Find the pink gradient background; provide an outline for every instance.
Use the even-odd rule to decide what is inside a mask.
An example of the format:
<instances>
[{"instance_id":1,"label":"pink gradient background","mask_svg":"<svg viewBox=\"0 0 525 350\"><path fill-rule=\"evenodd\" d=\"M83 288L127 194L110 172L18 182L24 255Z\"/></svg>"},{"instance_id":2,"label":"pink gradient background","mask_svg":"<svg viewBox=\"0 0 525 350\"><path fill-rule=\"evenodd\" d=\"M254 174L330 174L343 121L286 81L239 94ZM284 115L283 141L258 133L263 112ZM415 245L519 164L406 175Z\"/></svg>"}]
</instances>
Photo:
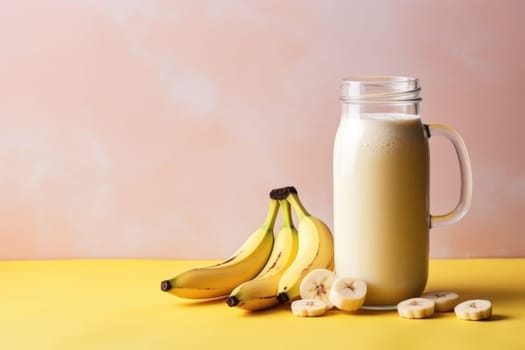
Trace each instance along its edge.
<instances>
[{"instance_id":1,"label":"pink gradient background","mask_svg":"<svg viewBox=\"0 0 525 350\"><path fill-rule=\"evenodd\" d=\"M422 119L427 123L446 123L459 130L470 151L474 177L474 193L471 211L459 224L431 231L431 256L440 257L525 256L525 124L524 120L525 44L525 1L145 1L115 0L0 1L0 259L91 257L215 258L227 257L263 220L267 207L267 194L272 187L294 184L308 209L332 226L332 144L339 121L339 84L342 77L355 74L413 75L421 78L423 89ZM431 141L431 212L441 213L454 207L458 196L458 168L451 144L438 139Z\"/></svg>"}]
</instances>

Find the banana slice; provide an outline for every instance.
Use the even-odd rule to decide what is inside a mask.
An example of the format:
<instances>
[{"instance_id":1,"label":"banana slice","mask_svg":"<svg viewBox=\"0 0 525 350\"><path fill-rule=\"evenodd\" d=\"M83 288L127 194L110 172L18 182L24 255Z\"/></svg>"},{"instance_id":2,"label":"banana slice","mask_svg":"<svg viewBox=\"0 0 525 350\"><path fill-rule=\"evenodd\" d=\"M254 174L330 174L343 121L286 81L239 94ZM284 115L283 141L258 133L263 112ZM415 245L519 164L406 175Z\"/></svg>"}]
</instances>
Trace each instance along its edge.
<instances>
[{"instance_id":1,"label":"banana slice","mask_svg":"<svg viewBox=\"0 0 525 350\"><path fill-rule=\"evenodd\" d=\"M365 282L361 280L342 276L344 277L338 277L333 283L329 294L331 303L341 310L348 311L354 311L359 309L364 303L367 291L367 286Z\"/></svg>"},{"instance_id":2,"label":"banana slice","mask_svg":"<svg viewBox=\"0 0 525 350\"><path fill-rule=\"evenodd\" d=\"M291 308L293 315L300 317L310 317L321 316L325 313L327 308L325 303L321 300L317 299L302 299L291 302Z\"/></svg>"},{"instance_id":3,"label":"banana slice","mask_svg":"<svg viewBox=\"0 0 525 350\"><path fill-rule=\"evenodd\" d=\"M465 320L471 320L476 321L490 318L492 314L492 305L490 301L482 299L475 299L466 301L459 304L454 308L455 313L458 318Z\"/></svg>"},{"instance_id":4,"label":"banana slice","mask_svg":"<svg viewBox=\"0 0 525 350\"><path fill-rule=\"evenodd\" d=\"M430 299L420 298L412 298L403 301L398 304L397 307L398 312L401 317L412 319L418 319L430 317L434 314L435 305L434 301Z\"/></svg>"},{"instance_id":5,"label":"banana slice","mask_svg":"<svg viewBox=\"0 0 525 350\"><path fill-rule=\"evenodd\" d=\"M422 298L430 299L435 302L435 312L445 312L452 311L457 304L458 298L459 300L459 295L453 292L441 291L432 291L434 292L429 292L422 295Z\"/></svg>"},{"instance_id":6,"label":"banana slice","mask_svg":"<svg viewBox=\"0 0 525 350\"><path fill-rule=\"evenodd\" d=\"M329 293L336 276L334 272L324 268L316 269L309 272L303 279L299 287L301 299L314 299L323 301L326 305L326 309L330 309L334 306L330 300Z\"/></svg>"}]
</instances>

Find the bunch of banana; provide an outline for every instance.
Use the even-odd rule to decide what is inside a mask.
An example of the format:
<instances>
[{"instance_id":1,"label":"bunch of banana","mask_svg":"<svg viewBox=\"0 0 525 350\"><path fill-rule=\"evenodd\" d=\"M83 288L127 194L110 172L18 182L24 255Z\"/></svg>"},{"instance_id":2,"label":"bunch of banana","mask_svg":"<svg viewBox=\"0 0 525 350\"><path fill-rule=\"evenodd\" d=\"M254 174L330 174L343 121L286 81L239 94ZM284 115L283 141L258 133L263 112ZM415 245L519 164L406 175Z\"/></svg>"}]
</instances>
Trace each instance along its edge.
<instances>
[{"instance_id":1,"label":"bunch of banana","mask_svg":"<svg viewBox=\"0 0 525 350\"><path fill-rule=\"evenodd\" d=\"M266 309L279 304L277 297L278 284L281 277L285 272L294 260L297 252L298 244L298 234L293 224L290 205L287 200L283 199L279 201L282 212L282 227L276 235L272 253L266 265L260 273L255 278L236 287L231 293L226 302L231 307L236 306L246 310L251 311Z\"/></svg>"},{"instance_id":2,"label":"bunch of banana","mask_svg":"<svg viewBox=\"0 0 525 350\"><path fill-rule=\"evenodd\" d=\"M299 221L298 230L299 244L296 258L282 276L279 282L277 294L277 298L280 303L284 303L296 299L300 297L300 285L304 277L311 271L315 269L322 268L333 270L334 264L333 237L330 230L324 222L308 213L298 198L297 190L293 187L287 187L272 191L271 198L278 199L286 198L295 210L298 216Z\"/></svg>"},{"instance_id":3,"label":"bunch of banana","mask_svg":"<svg viewBox=\"0 0 525 350\"><path fill-rule=\"evenodd\" d=\"M249 237L237 251L229 258L215 265L187 270L178 274L172 278L161 282L161 290L183 298L196 299L201 299L221 297L227 296L235 287L253 278L262 270L269 258L272 251L274 239L273 231L279 207L279 201L271 199L267 216L262 226L249 236Z\"/></svg>"},{"instance_id":4,"label":"bunch of banana","mask_svg":"<svg viewBox=\"0 0 525 350\"><path fill-rule=\"evenodd\" d=\"M296 189L290 186L272 190L270 194L270 207L264 225L251 235L238 251L230 258L216 265L188 270L162 282L161 289L177 296L196 299L228 296L226 301L229 306L235 306L249 311L265 309L300 297L299 285L307 273L315 269L322 268L333 270L333 240L329 228L319 219L309 214L300 201ZM282 227L277 234L274 243L273 230L279 207L283 210ZM298 230L294 228L291 211L292 206L295 210L299 219Z\"/></svg>"}]
</instances>

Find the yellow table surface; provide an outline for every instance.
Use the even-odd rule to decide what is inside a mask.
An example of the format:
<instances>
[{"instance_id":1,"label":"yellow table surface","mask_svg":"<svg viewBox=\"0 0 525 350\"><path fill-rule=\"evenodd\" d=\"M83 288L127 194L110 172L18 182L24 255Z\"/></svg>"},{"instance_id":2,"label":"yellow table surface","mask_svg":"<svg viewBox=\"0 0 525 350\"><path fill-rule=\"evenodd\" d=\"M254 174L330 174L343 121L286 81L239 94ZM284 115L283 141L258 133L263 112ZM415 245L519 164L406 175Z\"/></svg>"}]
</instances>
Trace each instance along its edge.
<instances>
[{"instance_id":1,"label":"yellow table surface","mask_svg":"<svg viewBox=\"0 0 525 350\"><path fill-rule=\"evenodd\" d=\"M431 260L427 290L449 290L458 292L462 300L472 298L485 298L492 301L494 314L491 320L478 322L460 320L452 313L435 314L432 319L412 320L400 318L395 311L380 312L362 311L353 314L339 311L331 311L321 318L299 318L292 315L287 305L261 313L249 313L227 306L223 300L207 301L193 301L181 299L160 291L160 281L184 269L209 263L205 261L145 260L63 260L41 261L0 261L0 349L208 349L212 348L281 349L471 349L525 349L525 259L476 259L472 260Z\"/></svg>"}]
</instances>

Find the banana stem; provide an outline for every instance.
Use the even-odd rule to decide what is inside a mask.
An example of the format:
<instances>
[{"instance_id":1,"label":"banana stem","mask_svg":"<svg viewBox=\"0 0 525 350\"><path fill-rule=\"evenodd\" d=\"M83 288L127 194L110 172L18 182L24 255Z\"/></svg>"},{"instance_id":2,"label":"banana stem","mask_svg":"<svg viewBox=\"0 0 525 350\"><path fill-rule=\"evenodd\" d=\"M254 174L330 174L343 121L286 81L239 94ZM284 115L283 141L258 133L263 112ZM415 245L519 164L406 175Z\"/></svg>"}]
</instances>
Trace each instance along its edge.
<instances>
[{"instance_id":1,"label":"banana stem","mask_svg":"<svg viewBox=\"0 0 525 350\"><path fill-rule=\"evenodd\" d=\"M281 200L279 200L281 209L282 209L282 222L283 226L288 227L293 227L293 221L292 216L290 203L285 199Z\"/></svg>"},{"instance_id":2,"label":"banana stem","mask_svg":"<svg viewBox=\"0 0 525 350\"><path fill-rule=\"evenodd\" d=\"M268 212L265 220L263 226L264 227L268 229L273 229L278 213L279 205L279 201L272 199L270 201Z\"/></svg>"},{"instance_id":3,"label":"banana stem","mask_svg":"<svg viewBox=\"0 0 525 350\"><path fill-rule=\"evenodd\" d=\"M306 216L310 215L306 209L304 207L298 197L297 193L290 192L288 196L287 197L288 202L293 206L297 213L300 219L301 219Z\"/></svg>"}]
</instances>

